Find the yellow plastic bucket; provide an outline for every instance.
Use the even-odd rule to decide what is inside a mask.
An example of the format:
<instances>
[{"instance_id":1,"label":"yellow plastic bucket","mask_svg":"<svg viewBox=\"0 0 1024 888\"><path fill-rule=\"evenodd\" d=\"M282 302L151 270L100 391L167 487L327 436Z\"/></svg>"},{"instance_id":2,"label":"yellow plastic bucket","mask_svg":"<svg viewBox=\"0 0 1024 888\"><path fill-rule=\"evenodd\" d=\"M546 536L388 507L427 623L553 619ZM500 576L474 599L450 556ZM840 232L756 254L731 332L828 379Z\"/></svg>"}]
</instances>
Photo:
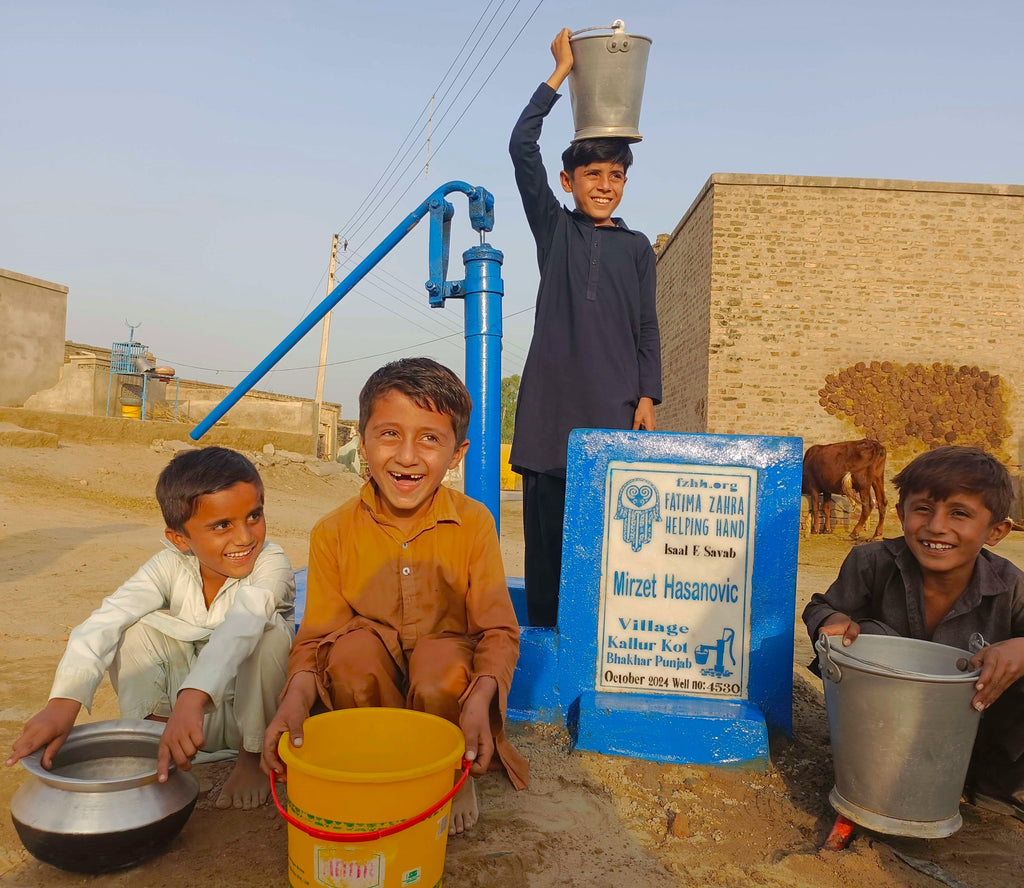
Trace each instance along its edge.
<instances>
[{"instance_id":1,"label":"yellow plastic bucket","mask_svg":"<svg viewBox=\"0 0 1024 888\"><path fill-rule=\"evenodd\" d=\"M455 769L462 766L464 778L469 766L463 760L464 738L460 728L442 718L411 710L387 708L356 708L321 714L305 720L302 747L292 747L287 733L280 738L279 753L287 767L288 809L283 809L274 794L280 812L288 822L289 885L293 888L434 888L442 883Z\"/></svg>"},{"instance_id":2,"label":"yellow plastic bucket","mask_svg":"<svg viewBox=\"0 0 1024 888\"><path fill-rule=\"evenodd\" d=\"M136 419L141 419L141 405L122 405L121 412L123 418Z\"/></svg>"}]
</instances>

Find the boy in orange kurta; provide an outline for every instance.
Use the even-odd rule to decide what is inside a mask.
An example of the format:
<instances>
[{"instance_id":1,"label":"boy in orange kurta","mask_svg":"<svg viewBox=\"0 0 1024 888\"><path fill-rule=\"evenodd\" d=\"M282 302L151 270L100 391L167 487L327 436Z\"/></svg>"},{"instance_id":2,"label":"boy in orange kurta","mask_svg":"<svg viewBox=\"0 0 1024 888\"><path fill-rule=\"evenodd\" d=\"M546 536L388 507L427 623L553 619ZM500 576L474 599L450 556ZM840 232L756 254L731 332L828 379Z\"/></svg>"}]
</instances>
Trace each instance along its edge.
<instances>
[{"instance_id":1,"label":"boy in orange kurta","mask_svg":"<svg viewBox=\"0 0 1024 888\"><path fill-rule=\"evenodd\" d=\"M281 704L267 730L263 752L264 770L284 773L276 745L285 730L296 747L302 743L302 722L318 702L329 709L369 706L407 707L441 716L461 726L466 739L466 758L473 762L470 775L482 775L496 757L518 789L527 785L528 765L506 738L503 727L506 701L519 651L519 628L508 592L494 520L483 504L440 485L447 471L458 466L469 445L466 436L472 404L464 385L452 371L427 358L396 360L372 374L360 395L361 452L371 475L359 495L322 519L313 529L310 542L306 610L289 659L287 681ZM458 834L475 824L478 814L472 776L453 801L450 833Z\"/></svg>"}]
</instances>

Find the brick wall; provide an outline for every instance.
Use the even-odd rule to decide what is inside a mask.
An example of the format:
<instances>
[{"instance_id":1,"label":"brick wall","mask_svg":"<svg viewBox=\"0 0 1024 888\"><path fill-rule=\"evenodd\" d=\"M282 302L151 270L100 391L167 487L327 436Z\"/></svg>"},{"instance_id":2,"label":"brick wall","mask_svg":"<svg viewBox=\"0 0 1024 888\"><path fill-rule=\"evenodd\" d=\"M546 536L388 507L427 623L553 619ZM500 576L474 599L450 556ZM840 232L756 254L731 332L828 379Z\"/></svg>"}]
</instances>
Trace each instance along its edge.
<instances>
[{"instance_id":1,"label":"brick wall","mask_svg":"<svg viewBox=\"0 0 1024 888\"><path fill-rule=\"evenodd\" d=\"M930 365L977 368L985 376L999 374L1010 433L1003 442L1003 454L1019 462L1018 443L1024 436L1024 187L801 177L714 174L658 255L658 304L666 381L664 405L659 409L659 426L667 430L802 436L807 444L858 437L864 433L849 416L833 415L818 401L827 377L856 366ZM892 401L881 409L892 421ZM706 424L698 421L706 404Z\"/></svg>"},{"instance_id":2,"label":"brick wall","mask_svg":"<svg viewBox=\"0 0 1024 888\"><path fill-rule=\"evenodd\" d=\"M697 198L670 239L657 249L658 296L657 306L662 344L663 406L658 408L658 427L674 431L701 432L706 430L710 359L709 349L711 330L709 323L712 275L712 226L714 202L713 190L706 187Z\"/></svg>"}]
</instances>

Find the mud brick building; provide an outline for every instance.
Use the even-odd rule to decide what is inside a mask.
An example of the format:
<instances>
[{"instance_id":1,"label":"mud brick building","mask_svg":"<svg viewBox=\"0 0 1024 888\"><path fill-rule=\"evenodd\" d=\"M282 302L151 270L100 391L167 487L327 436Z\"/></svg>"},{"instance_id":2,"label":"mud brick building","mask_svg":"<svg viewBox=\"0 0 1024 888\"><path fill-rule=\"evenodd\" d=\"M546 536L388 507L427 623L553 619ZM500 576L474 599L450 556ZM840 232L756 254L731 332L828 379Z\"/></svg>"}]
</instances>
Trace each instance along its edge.
<instances>
[{"instance_id":1,"label":"mud brick building","mask_svg":"<svg viewBox=\"0 0 1024 888\"><path fill-rule=\"evenodd\" d=\"M713 174L671 235L658 238L658 302L664 366L664 403L659 409L659 427L671 431L798 435L808 444L870 436L908 452L947 442L979 444L1018 464L1024 441L1024 186L780 176Z\"/></svg>"}]
</instances>

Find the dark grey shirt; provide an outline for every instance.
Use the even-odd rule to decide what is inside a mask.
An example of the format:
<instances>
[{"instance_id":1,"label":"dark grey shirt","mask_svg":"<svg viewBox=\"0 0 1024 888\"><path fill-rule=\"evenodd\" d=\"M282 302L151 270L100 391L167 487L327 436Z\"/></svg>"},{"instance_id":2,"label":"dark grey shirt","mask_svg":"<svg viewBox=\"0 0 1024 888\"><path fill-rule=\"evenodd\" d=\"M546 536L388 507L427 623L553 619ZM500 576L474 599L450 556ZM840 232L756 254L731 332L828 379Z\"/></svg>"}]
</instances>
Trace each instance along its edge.
<instances>
[{"instance_id":1,"label":"dark grey shirt","mask_svg":"<svg viewBox=\"0 0 1024 888\"><path fill-rule=\"evenodd\" d=\"M869 634L885 634L926 640L966 649L971 635L978 631L989 644L1024 635L1024 573L1009 561L985 548L979 553L972 576L966 588L937 626L931 638L927 636L921 570L903 537L855 547L846 558L835 581L826 592L813 595L802 615L813 644L823 621L833 614L841 612L861 624L862 631Z\"/></svg>"},{"instance_id":2,"label":"dark grey shirt","mask_svg":"<svg viewBox=\"0 0 1024 888\"><path fill-rule=\"evenodd\" d=\"M854 547L841 566L838 578L824 594L814 594L801 614L813 644L821 625L831 614L840 613L855 619L866 634L885 634L927 640L922 575L917 561L903 537ZM1024 573L1012 563L984 548L977 557L975 568L966 588L934 630L931 641L967 650L971 634L979 632L989 644L1024 636ZM1024 755L1024 679L1018 679L984 712L984 722L991 722L994 741L1014 761ZM1008 792L1018 790L1016 770L1007 773ZM818 675L817 660L809 666Z\"/></svg>"},{"instance_id":3,"label":"dark grey shirt","mask_svg":"<svg viewBox=\"0 0 1024 888\"><path fill-rule=\"evenodd\" d=\"M615 216L615 226L595 226L589 217L561 206L549 186L538 143L543 120L559 96L549 85L541 83L514 128L509 148L524 209L536 242L540 277L533 337L520 384L511 462L514 467L564 477L568 434L572 428L630 429L639 398L650 397L657 405L661 399L660 340L655 305L655 257L648 239Z\"/></svg>"}]
</instances>

